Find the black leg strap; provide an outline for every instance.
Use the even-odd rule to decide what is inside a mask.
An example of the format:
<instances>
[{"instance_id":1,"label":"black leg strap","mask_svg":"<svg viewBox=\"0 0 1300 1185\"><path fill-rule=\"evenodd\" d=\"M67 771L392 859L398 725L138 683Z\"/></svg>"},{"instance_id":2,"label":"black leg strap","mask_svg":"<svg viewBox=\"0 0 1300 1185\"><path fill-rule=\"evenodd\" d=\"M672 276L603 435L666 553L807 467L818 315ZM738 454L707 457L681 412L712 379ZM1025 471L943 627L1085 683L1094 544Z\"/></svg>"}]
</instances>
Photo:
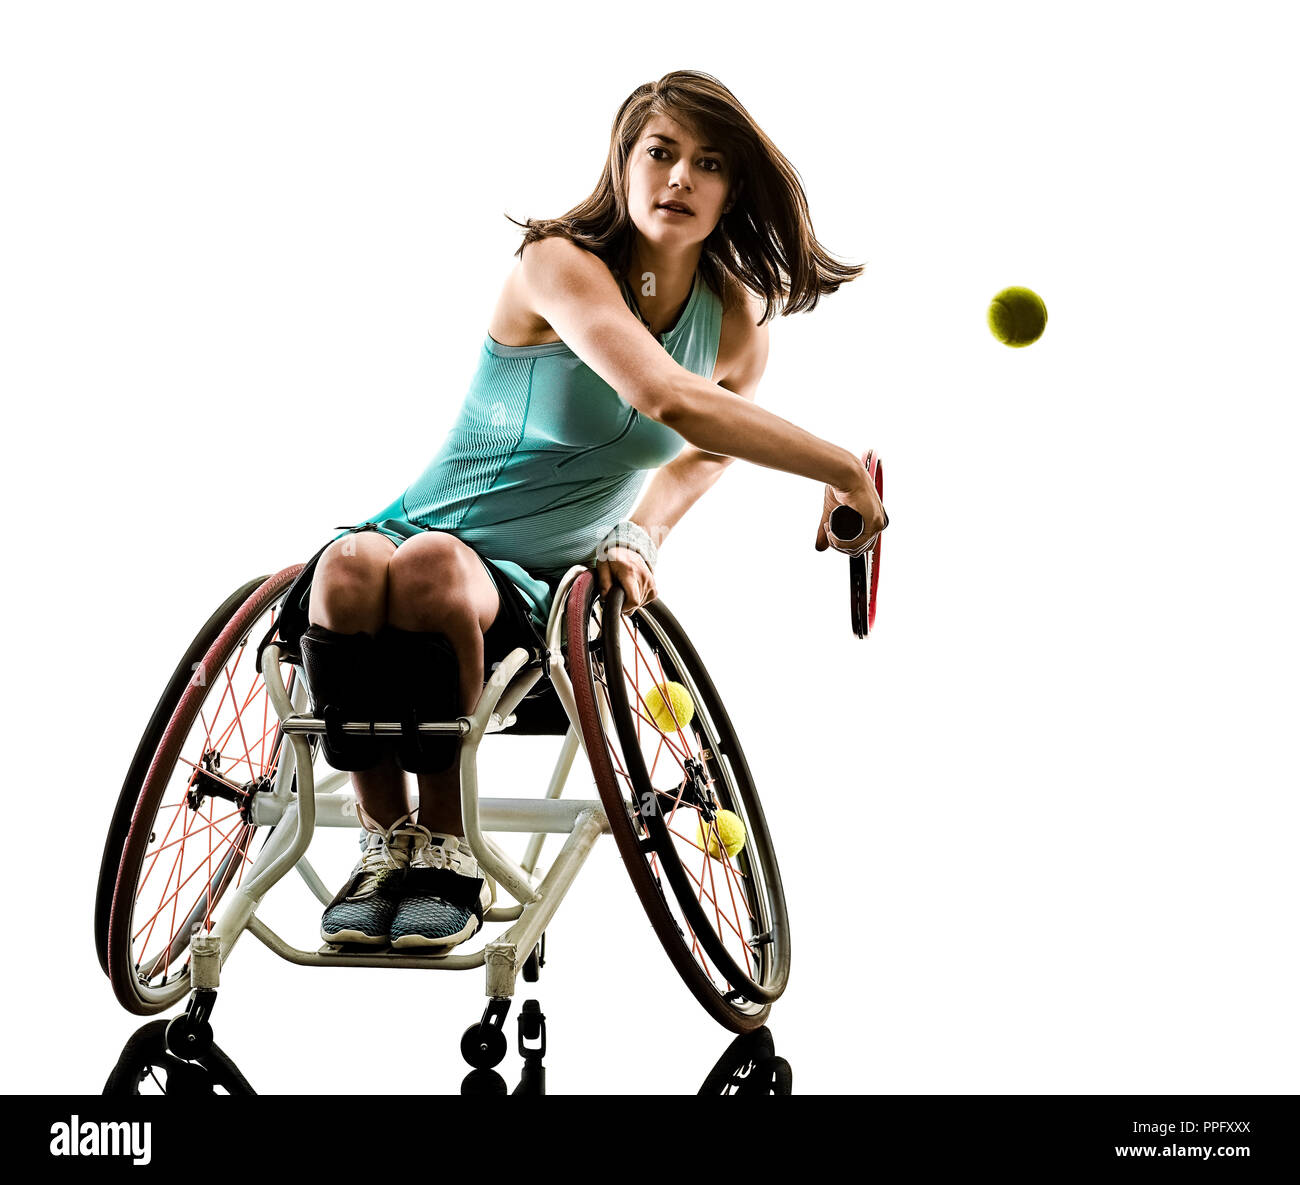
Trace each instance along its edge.
<instances>
[{"instance_id":1,"label":"black leg strap","mask_svg":"<svg viewBox=\"0 0 1300 1185\"><path fill-rule=\"evenodd\" d=\"M393 709L386 684L380 676L375 638L368 634L341 634L313 624L303 632L300 642L304 667L316 712L325 722L323 745L327 761L338 770L368 770L379 762L389 743L373 734L373 722L391 718ZM371 722L371 734L344 734L341 725L348 722Z\"/></svg>"},{"instance_id":2,"label":"black leg strap","mask_svg":"<svg viewBox=\"0 0 1300 1185\"><path fill-rule=\"evenodd\" d=\"M454 761L459 749L459 736L422 734L418 730L419 723L452 721L460 715L459 666L453 647L445 635L437 632L409 631L386 625L377 636L380 676L389 685L402 727L402 736L397 747L397 763L408 772L427 773L443 771Z\"/></svg>"}]
</instances>

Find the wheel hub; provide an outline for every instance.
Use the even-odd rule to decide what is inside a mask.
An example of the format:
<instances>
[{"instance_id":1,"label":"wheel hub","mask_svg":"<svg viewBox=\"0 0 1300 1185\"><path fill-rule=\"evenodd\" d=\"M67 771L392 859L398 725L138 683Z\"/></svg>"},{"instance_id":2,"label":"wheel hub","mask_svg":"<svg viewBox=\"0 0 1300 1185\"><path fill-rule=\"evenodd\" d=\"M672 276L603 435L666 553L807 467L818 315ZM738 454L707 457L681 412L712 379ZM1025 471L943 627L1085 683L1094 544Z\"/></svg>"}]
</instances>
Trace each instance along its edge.
<instances>
[{"instance_id":1,"label":"wheel hub","mask_svg":"<svg viewBox=\"0 0 1300 1185\"><path fill-rule=\"evenodd\" d=\"M270 778L262 775L236 786L221 776L221 754L216 749L205 750L187 791L187 804L191 810L196 811L200 809L205 798L219 798L233 803L238 807L241 819L247 824L252 824L252 801L255 794L270 791L272 787Z\"/></svg>"}]
</instances>

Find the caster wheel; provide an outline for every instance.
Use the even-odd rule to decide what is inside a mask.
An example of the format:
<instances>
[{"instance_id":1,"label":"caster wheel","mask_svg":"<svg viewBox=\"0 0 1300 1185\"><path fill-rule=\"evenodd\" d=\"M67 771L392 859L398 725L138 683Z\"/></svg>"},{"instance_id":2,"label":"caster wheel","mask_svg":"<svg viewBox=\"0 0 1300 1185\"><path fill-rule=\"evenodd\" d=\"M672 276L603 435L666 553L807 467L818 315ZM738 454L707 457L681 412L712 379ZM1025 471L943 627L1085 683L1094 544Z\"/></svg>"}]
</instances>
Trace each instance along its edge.
<instances>
[{"instance_id":1,"label":"caster wheel","mask_svg":"<svg viewBox=\"0 0 1300 1185\"><path fill-rule=\"evenodd\" d=\"M523 979L527 982L537 982L540 975L540 970L545 964L545 933L544 930L538 942L526 960L521 970Z\"/></svg>"},{"instance_id":2,"label":"caster wheel","mask_svg":"<svg viewBox=\"0 0 1300 1185\"><path fill-rule=\"evenodd\" d=\"M518 1019L520 1041L538 1041L543 1036L543 1018L538 1001L534 1000L529 1000L524 1003L523 1009Z\"/></svg>"},{"instance_id":3,"label":"caster wheel","mask_svg":"<svg viewBox=\"0 0 1300 1185\"><path fill-rule=\"evenodd\" d=\"M504 1058L507 1048L507 1041L500 1028L475 1024L465 1031L461 1041L461 1051L466 1063L478 1070L487 1070L499 1064Z\"/></svg>"},{"instance_id":4,"label":"caster wheel","mask_svg":"<svg viewBox=\"0 0 1300 1185\"><path fill-rule=\"evenodd\" d=\"M203 1057L213 1046L213 1030L206 1021L193 1022L188 1015L183 1014L169 1022L165 1031L165 1042L168 1050L176 1056L188 1061Z\"/></svg>"}]
</instances>

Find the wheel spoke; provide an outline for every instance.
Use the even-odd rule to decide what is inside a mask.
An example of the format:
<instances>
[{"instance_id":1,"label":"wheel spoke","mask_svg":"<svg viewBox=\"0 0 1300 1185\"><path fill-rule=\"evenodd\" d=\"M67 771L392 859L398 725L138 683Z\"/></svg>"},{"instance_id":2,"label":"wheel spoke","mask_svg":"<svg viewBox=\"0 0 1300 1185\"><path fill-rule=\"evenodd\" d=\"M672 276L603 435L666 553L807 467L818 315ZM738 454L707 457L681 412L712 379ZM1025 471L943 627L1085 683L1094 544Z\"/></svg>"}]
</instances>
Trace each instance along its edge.
<instances>
[{"instance_id":1,"label":"wheel spoke","mask_svg":"<svg viewBox=\"0 0 1300 1185\"><path fill-rule=\"evenodd\" d=\"M216 825L238 816L240 811L236 810L217 819L208 821L207 827L215 828L220 832ZM165 844L157 850L156 855L169 848L179 844L182 840L178 839ZM144 888L142 883L141 888Z\"/></svg>"},{"instance_id":2,"label":"wheel spoke","mask_svg":"<svg viewBox=\"0 0 1300 1185\"><path fill-rule=\"evenodd\" d=\"M188 828L189 820L188 815L182 831L180 844L163 887L164 892L169 887L178 867L183 859L184 849L184 842ZM148 931L142 944L142 949L147 949L149 941L158 920L169 901L173 901L176 895L183 886L183 882L172 896L164 900L151 919L147 923ZM133 937L138 938L141 930ZM173 908L173 922L174 920L174 906ZM172 933L174 937L174 923Z\"/></svg>"},{"instance_id":3,"label":"wheel spoke","mask_svg":"<svg viewBox=\"0 0 1300 1185\"><path fill-rule=\"evenodd\" d=\"M242 875L246 866L252 864L252 859L248 856L247 849L250 843L253 829L250 825L244 824L242 833L234 846L239 858L228 863L217 892L210 903L204 920L205 928L210 929L212 904L221 899L232 872L237 866L236 886L242 883Z\"/></svg>"},{"instance_id":4,"label":"wheel spoke","mask_svg":"<svg viewBox=\"0 0 1300 1185\"><path fill-rule=\"evenodd\" d=\"M251 770L254 768L248 742L243 729L242 716L243 709L236 713L235 723L238 727L241 741L243 745L245 757ZM230 687L233 700L235 696L232 673L227 671L227 681ZM250 691L249 697L246 701L244 707L251 701L253 691Z\"/></svg>"},{"instance_id":5,"label":"wheel spoke","mask_svg":"<svg viewBox=\"0 0 1300 1185\"><path fill-rule=\"evenodd\" d=\"M172 928L165 950L169 950L177 937L175 931L175 918L179 896L185 887L204 866L204 862L200 861L189 875L177 885L176 889L165 899L160 903L152 918L145 923L132 939L138 939L142 931L148 926L149 930L141 944L141 957L136 963L143 962L143 951L147 950L154 926L168 904L172 904ZM244 850L240 851L240 842L238 839L233 846L235 851L240 857L241 870L243 862L251 863L251 859L248 855L244 843ZM221 832L214 824L214 829L220 834L223 840L229 842L231 834L235 833L233 829L231 833ZM202 898L207 886L206 881L204 888L200 890L194 901L195 906ZM164 889L170 886L171 880L170 875ZM193 904L186 913L187 918L193 909Z\"/></svg>"},{"instance_id":6,"label":"wheel spoke","mask_svg":"<svg viewBox=\"0 0 1300 1185\"><path fill-rule=\"evenodd\" d=\"M719 921L719 931L723 921L740 941L742 947L746 952L747 962L749 950L748 942L737 924L729 917L724 917L717 896L717 888L712 869L712 863L706 854L705 862L708 867L709 882L713 890L712 894L705 889L702 878L705 869L701 868L701 878L696 878L689 868L683 865L688 876L700 886L700 900L706 898L715 906L715 913ZM734 892L731 896L733 912L736 914ZM752 975L752 966L749 971Z\"/></svg>"},{"instance_id":7,"label":"wheel spoke","mask_svg":"<svg viewBox=\"0 0 1300 1185\"><path fill-rule=\"evenodd\" d=\"M232 770L241 763L249 764L249 775L255 777L261 772L265 772L264 762L260 761L256 764L248 763L246 758L237 754L232 755L225 752L225 745L229 740L229 734L233 732L234 727L233 723L227 727L227 732L222 737L218 737L208 750L219 754L223 762L229 761L227 769ZM266 736L275 734L280 726L277 719L263 734L256 736L252 742L254 746L265 742ZM187 764L196 764L185 758L180 758ZM275 757L275 749L272 750L272 762ZM269 697L265 697L264 703L269 703Z\"/></svg>"},{"instance_id":8,"label":"wheel spoke","mask_svg":"<svg viewBox=\"0 0 1300 1185\"><path fill-rule=\"evenodd\" d=\"M214 721L220 717L221 710L224 705L227 694L233 694L233 689L229 686L231 677L242 659L244 650L244 646L239 646L234 668L227 669L227 687L223 689L213 714ZM211 727L205 726L205 749L211 747ZM201 723L205 721L204 712L200 708L199 717ZM206 681L207 675L206 669L204 675Z\"/></svg>"},{"instance_id":9,"label":"wheel spoke","mask_svg":"<svg viewBox=\"0 0 1300 1185\"><path fill-rule=\"evenodd\" d=\"M136 900L140 896L162 850L161 847L154 855L147 868L137 883L136 890ZM183 797L182 801L178 804L164 836L164 847L172 846L166 842L176 824L177 820L182 818L186 804ZM156 813L150 836L156 834L158 818L163 808Z\"/></svg>"},{"instance_id":10,"label":"wheel spoke","mask_svg":"<svg viewBox=\"0 0 1300 1185\"><path fill-rule=\"evenodd\" d=\"M209 749L223 754L234 733L237 729L243 739L243 717L251 705L255 694L259 691L264 691L264 685L256 681L235 716L220 735L214 741L210 734L205 738L205 752ZM252 762L248 744L245 739L245 755L241 757L236 754L232 758L232 767L243 761L248 765L251 775L256 776L258 767ZM237 700L232 688L232 702ZM221 717L219 712L214 718L214 722Z\"/></svg>"}]
</instances>

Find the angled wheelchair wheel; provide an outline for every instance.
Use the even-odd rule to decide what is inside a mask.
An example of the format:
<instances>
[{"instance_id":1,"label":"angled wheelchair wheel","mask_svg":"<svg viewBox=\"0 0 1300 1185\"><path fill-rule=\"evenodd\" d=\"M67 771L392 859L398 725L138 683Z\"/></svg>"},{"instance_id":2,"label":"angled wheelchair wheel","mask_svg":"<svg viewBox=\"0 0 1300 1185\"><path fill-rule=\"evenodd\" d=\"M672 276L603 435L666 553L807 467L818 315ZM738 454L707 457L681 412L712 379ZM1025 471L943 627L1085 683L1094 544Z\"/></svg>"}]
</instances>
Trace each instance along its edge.
<instances>
[{"instance_id":1,"label":"angled wheelchair wheel","mask_svg":"<svg viewBox=\"0 0 1300 1185\"><path fill-rule=\"evenodd\" d=\"M108 926L113 892L126 838L145 776L162 739L163 734L196 668L234 613L267 578L263 576L254 579L237 589L219 606L197 634L182 657L161 696L137 747L120 792L104 849L98 883L95 911L95 938L98 957L103 971L108 974Z\"/></svg>"},{"instance_id":2,"label":"angled wheelchair wheel","mask_svg":"<svg viewBox=\"0 0 1300 1185\"><path fill-rule=\"evenodd\" d=\"M708 673L675 617L657 601L624 616L622 590L616 583L602 604L592 572L576 579L566 608L567 664L595 780L623 861L657 936L688 987L715 1020L739 1034L759 1028L787 983L790 957L790 934L780 876L761 805L741 747ZM685 704L653 690L677 683L690 699L691 715L685 721ZM737 827L745 841L736 851Z\"/></svg>"},{"instance_id":3,"label":"angled wheelchair wheel","mask_svg":"<svg viewBox=\"0 0 1300 1185\"><path fill-rule=\"evenodd\" d=\"M166 1009L189 993L189 940L196 925L210 930L217 905L230 887L239 884L270 829L258 829L251 821L251 798L272 786L285 745L256 663L257 641L275 625L281 600L302 566L297 565L236 591L217 612L226 616L199 659L191 655L211 632L217 615L205 625L158 705L124 786L105 851L101 876L101 907L109 868L113 869L103 956L116 997L127 1010L146 1016Z\"/></svg>"}]
</instances>

